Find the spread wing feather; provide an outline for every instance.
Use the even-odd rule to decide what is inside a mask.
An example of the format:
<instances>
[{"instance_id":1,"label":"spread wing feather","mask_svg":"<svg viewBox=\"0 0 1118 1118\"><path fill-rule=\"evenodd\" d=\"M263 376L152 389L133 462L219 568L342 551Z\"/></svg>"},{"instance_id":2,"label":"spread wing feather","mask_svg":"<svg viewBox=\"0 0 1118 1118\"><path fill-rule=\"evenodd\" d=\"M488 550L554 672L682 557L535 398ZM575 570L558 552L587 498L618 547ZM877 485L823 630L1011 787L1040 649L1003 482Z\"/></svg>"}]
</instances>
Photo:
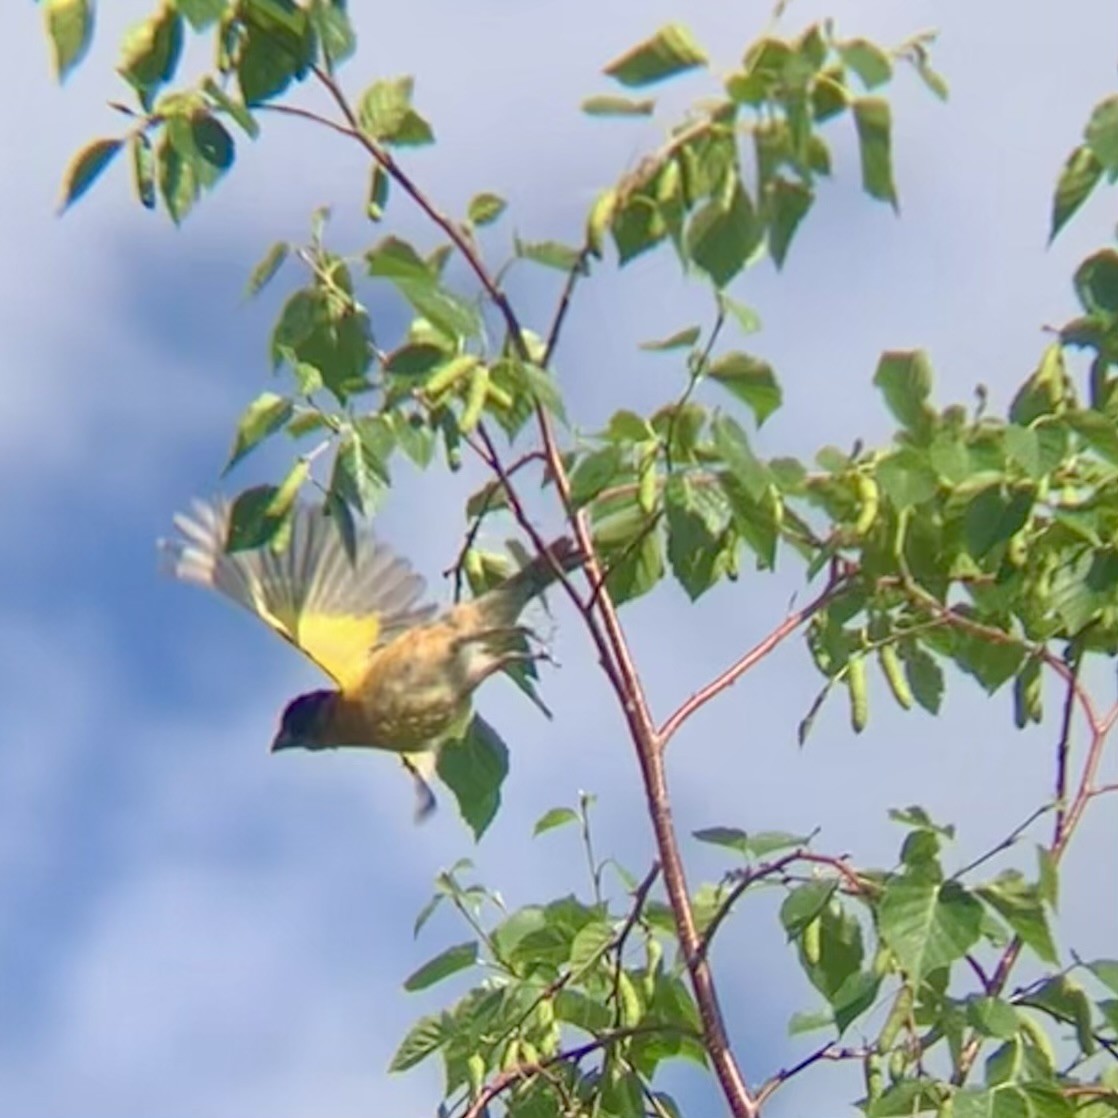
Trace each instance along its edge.
<instances>
[{"instance_id":1,"label":"spread wing feather","mask_svg":"<svg viewBox=\"0 0 1118 1118\"><path fill-rule=\"evenodd\" d=\"M296 510L288 542L280 552L267 547L230 554L225 553L231 505L220 499L194 502L191 514L178 514L173 521L180 536L160 542L168 568L175 577L217 590L254 613L331 675L343 690L361 682L369 651L390 641L407 629L430 620L436 607L419 603L426 587L422 577L365 529L358 532L355 560L351 561L333 520L319 506L301 505Z\"/></svg>"}]
</instances>

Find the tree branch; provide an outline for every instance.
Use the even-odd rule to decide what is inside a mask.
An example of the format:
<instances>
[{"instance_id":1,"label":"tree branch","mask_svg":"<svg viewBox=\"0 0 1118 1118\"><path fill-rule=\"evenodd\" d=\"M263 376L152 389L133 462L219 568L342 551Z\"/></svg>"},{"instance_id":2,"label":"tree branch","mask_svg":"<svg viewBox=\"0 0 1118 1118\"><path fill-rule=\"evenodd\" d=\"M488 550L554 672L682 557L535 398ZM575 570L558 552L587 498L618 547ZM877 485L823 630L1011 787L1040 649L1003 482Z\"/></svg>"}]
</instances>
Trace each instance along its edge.
<instances>
[{"instance_id":1,"label":"tree branch","mask_svg":"<svg viewBox=\"0 0 1118 1118\"><path fill-rule=\"evenodd\" d=\"M686 721L703 706L733 684L816 612L827 604L843 585L845 580L841 578L832 578L822 593L806 606L789 614L782 623L767 636L711 682L688 698L663 724L656 733L661 750Z\"/></svg>"}]
</instances>

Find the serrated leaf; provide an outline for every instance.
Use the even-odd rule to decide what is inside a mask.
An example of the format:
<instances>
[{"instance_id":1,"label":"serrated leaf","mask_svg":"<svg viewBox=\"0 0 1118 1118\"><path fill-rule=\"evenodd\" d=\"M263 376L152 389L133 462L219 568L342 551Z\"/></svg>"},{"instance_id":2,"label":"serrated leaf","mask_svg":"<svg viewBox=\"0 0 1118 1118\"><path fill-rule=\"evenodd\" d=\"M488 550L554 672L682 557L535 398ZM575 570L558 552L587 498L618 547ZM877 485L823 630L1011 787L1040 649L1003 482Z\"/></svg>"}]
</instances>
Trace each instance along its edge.
<instances>
[{"instance_id":1,"label":"serrated leaf","mask_svg":"<svg viewBox=\"0 0 1118 1118\"><path fill-rule=\"evenodd\" d=\"M223 473L227 473L241 460L265 439L285 425L294 413L291 400L271 392L263 392L249 404L238 422L233 447Z\"/></svg>"},{"instance_id":2,"label":"serrated leaf","mask_svg":"<svg viewBox=\"0 0 1118 1118\"><path fill-rule=\"evenodd\" d=\"M882 354L872 382L882 393L891 412L904 427L918 434L926 431L934 414L928 402L932 385L932 369L925 352L918 351L890 351Z\"/></svg>"},{"instance_id":3,"label":"serrated leaf","mask_svg":"<svg viewBox=\"0 0 1118 1118\"><path fill-rule=\"evenodd\" d=\"M46 0L43 6L47 32L52 50L52 59L56 77L61 83L81 61L88 49L92 36L94 20L94 12L91 0Z\"/></svg>"},{"instance_id":4,"label":"serrated leaf","mask_svg":"<svg viewBox=\"0 0 1118 1118\"><path fill-rule=\"evenodd\" d=\"M570 494L573 504L577 507L582 507L594 499L614 481L621 472L624 465L624 458L621 448L615 444L611 444L581 458L570 475Z\"/></svg>"},{"instance_id":5,"label":"serrated leaf","mask_svg":"<svg viewBox=\"0 0 1118 1118\"><path fill-rule=\"evenodd\" d=\"M507 202L499 195L487 192L476 194L469 202L467 212L469 220L475 225L482 226L495 222L507 208Z\"/></svg>"},{"instance_id":6,"label":"serrated leaf","mask_svg":"<svg viewBox=\"0 0 1118 1118\"><path fill-rule=\"evenodd\" d=\"M557 807L551 809L538 819L533 829L533 835L537 836L553 829L572 823L577 823L579 819L578 813L567 807Z\"/></svg>"},{"instance_id":7,"label":"serrated leaf","mask_svg":"<svg viewBox=\"0 0 1118 1118\"><path fill-rule=\"evenodd\" d=\"M725 287L742 269L761 243L764 235L764 225L758 218L752 202L740 181L736 181L728 199L711 199L694 213L687 227L686 248L688 256L711 280L718 289Z\"/></svg>"},{"instance_id":8,"label":"serrated leaf","mask_svg":"<svg viewBox=\"0 0 1118 1118\"><path fill-rule=\"evenodd\" d=\"M892 64L888 54L874 43L866 39L856 38L837 44L838 52L844 64L856 73L866 88L871 89L888 81L892 75Z\"/></svg>"},{"instance_id":9,"label":"serrated leaf","mask_svg":"<svg viewBox=\"0 0 1118 1118\"><path fill-rule=\"evenodd\" d=\"M701 335L701 329L697 326L691 326L682 329L663 339L652 341L643 342L638 345L641 350L653 352L659 352L692 347Z\"/></svg>"},{"instance_id":10,"label":"serrated leaf","mask_svg":"<svg viewBox=\"0 0 1118 1118\"><path fill-rule=\"evenodd\" d=\"M758 427L762 426L766 419L782 405L782 391L769 362L737 351L721 355L712 361L708 369L708 376L722 385L738 399L751 409Z\"/></svg>"},{"instance_id":11,"label":"serrated leaf","mask_svg":"<svg viewBox=\"0 0 1118 1118\"><path fill-rule=\"evenodd\" d=\"M260 128L255 119L244 104L232 97L219 85L212 78L208 77L203 81L203 88L216 107L228 114L249 137L255 139L259 134Z\"/></svg>"},{"instance_id":12,"label":"serrated leaf","mask_svg":"<svg viewBox=\"0 0 1118 1118\"><path fill-rule=\"evenodd\" d=\"M410 1069L435 1052L444 1045L449 1037L446 1027L446 1019L445 1015L423 1017L409 1030L395 1053L389 1066L389 1072L398 1072Z\"/></svg>"},{"instance_id":13,"label":"serrated leaf","mask_svg":"<svg viewBox=\"0 0 1118 1118\"><path fill-rule=\"evenodd\" d=\"M501 802L500 789L508 773L508 748L495 729L479 715L475 715L462 739L444 746L440 752L438 762L438 774L455 795L461 815L470 827L476 840L480 838L494 818Z\"/></svg>"},{"instance_id":14,"label":"serrated leaf","mask_svg":"<svg viewBox=\"0 0 1118 1118\"><path fill-rule=\"evenodd\" d=\"M1104 168L1112 172L1118 170L1118 96L1112 95L1098 102L1093 109L1084 134L1087 146Z\"/></svg>"},{"instance_id":15,"label":"serrated leaf","mask_svg":"<svg viewBox=\"0 0 1118 1118\"><path fill-rule=\"evenodd\" d=\"M764 196L768 211L768 243L770 252L778 268L783 266L792 240L800 224L814 202L814 192L805 184L776 176L764 187Z\"/></svg>"},{"instance_id":16,"label":"serrated leaf","mask_svg":"<svg viewBox=\"0 0 1118 1118\"><path fill-rule=\"evenodd\" d=\"M1081 145L1071 152L1061 170L1054 193L1049 240L1053 240L1071 217L1076 213L1093 191L1100 180L1103 172L1103 167L1096 155L1088 146Z\"/></svg>"},{"instance_id":17,"label":"serrated leaf","mask_svg":"<svg viewBox=\"0 0 1118 1118\"><path fill-rule=\"evenodd\" d=\"M639 87L663 80L690 69L707 64L707 56L686 28L678 24L668 24L651 37L636 45L607 65L603 71L626 87Z\"/></svg>"},{"instance_id":18,"label":"serrated leaf","mask_svg":"<svg viewBox=\"0 0 1118 1118\"><path fill-rule=\"evenodd\" d=\"M894 953L912 984L918 988L928 975L964 956L979 938L983 912L981 904L956 881L937 882L920 875L901 875L886 883L878 911L878 918L881 937Z\"/></svg>"},{"instance_id":19,"label":"serrated leaf","mask_svg":"<svg viewBox=\"0 0 1118 1118\"><path fill-rule=\"evenodd\" d=\"M413 146L431 143L435 137L428 123L411 105L414 81L409 75L397 78L378 80L368 87L359 100L357 107L357 117L362 130L376 140L394 146Z\"/></svg>"},{"instance_id":20,"label":"serrated leaf","mask_svg":"<svg viewBox=\"0 0 1118 1118\"><path fill-rule=\"evenodd\" d=\"M470 940L447 948L417 969L404 981L403 986L406 991L413 992L427 988L458 972L476 964L479 956L477 941Z\"/></svg>"},{"instance_id":21,"label":"serrated leaf","mask_svg":"<svg viewBox=\"0 0 1118 1118\"><path fill-rule=\"evenodd\" d=\"M1020 938L1042 961L1055 964L1058 960L1058 954L1048 926L1047 916L1036 886L1027 882L1019 872L1010 870L1003 873L994 881L977 889L978 895L1000 914Z\"/></svg>"},{"instance_id":22,"label":"serrated leaf","mask_svg":"<svg viewBox=\"0 0 1118 1118\"><path fill-rule=\"evenodd\" d=\"M748 856L751 851L750 842L746 832L738 828L717 826L703 829L692 832L694 838L702 842L732 849L744 856Z\"/></svg>"},{"instance_id":23,"label":"serrated leaf","mask_svg":"<svg viewBox=\"0 0 1118 1118\"><path fill-rule=\"evenodd\" d=\"M101 139L88 144L73 157L63 177L61 201L59 207L60 212L65 210L85 194L123 147L123 141L119 139Z\"/></svg>"},{"instance_id":24,"label":"serrated leaf","mask_svg":"<svg viewBox=\"0 0 1118 1118\"><path fill-rule=\"evenodd\" d=\"M260 485L240 493L231 505L226 550L231 553L262 547L279 539L289 523L289 517L275 515L271 511L279 490L275 485Z\"/></svg>"},{"instance_id":25,"label":"serrated leaf","mask_svg":"<svg viewBox=\"0 0 1118 1118\"><path fill-rule=\"evenodd\" d=\"M891 147L891 110L888 101L875 97L861 97L853 101L853 112L859 140L863 189L872 197L890 203L895 211L898 207L893 174Z\"/></svg>"},{"instance_id":26,"label":"serrated leaf","mask_svg":"<svg viewBox=\"0 0 1118 1118\"><path fill-rule=\"evenodd\" d=\"M610 923L600 920L595 920L583 926L574 937L570 948L569 963L571 970L575 972L582 972L591 967L607 950L614 941L614 931Z\"/></svg>"},{"instance_id":27,"label":"serrated leaf","mask_svg":"<svg viewBox=\"0 0 1118 1118\"><path fill-rule=\"evenodd\" d=\"M837 881L827 881L817 880L798 886L791 891L782 903L780 911L780 920L790 941L799 937L807 926L821 914L834 896L838 886Z\"/></svg>"},{"instance_id":28,"label":"serrated leaf","mask_svg":"<svg viewBox=\"0 0 1118 1118\"><path fill-rule=\"evenodd\" d=\"M1098 959L1086 964L1088 968L1095 977L1112 991L1118 994L1118 959Z\"/></svg>"},{"instance_id":29,"label":"serrated leaf","mask_svg":"<svg viewBox=\"0 0 1118 1118\"><path fill-rule=\"evenodd\" d=\"M750 497L756 502L763 499L772 481L766 467L754 456L744 429L731 417L719 415L715 418L711 426L715 447L729 471L742 485Z\"/></svg>"}]
</instances>

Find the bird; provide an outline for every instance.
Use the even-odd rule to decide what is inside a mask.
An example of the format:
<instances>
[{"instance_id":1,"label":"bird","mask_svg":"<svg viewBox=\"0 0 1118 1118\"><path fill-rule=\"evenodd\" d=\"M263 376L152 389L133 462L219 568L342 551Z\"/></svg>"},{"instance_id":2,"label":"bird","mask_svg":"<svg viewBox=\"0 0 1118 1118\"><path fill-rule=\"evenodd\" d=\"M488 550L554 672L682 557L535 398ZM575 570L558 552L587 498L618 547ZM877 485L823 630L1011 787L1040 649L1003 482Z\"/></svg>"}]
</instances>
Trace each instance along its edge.
<instances>
[{"instance_id":1,"label":"bird","mask_svg":"<svg viewBox=\"0 0 1118 1118\"><path fill-rule=\"evenodd\" d=\"M297 696L285 706L270 750L364 747L397 753L415 780L419 819L436 806L431 784L441 746L463 735L471 722L473 693L491 675L513 665L547 658L546 652L531 651L532 630L519 622L525 607L560 577L582 565L585 556L569 537L560 537L518 571L480 595L442 610L425 601L425 580L362 522L348 552L335 518L321 504L301 503L294 508L289 532L273 545L232 552L227 550L233 504L224 498L193 501L191 511L174 516L175 536L158 541L167 571L179 580L216 591L249 610L321 668L336 685Z\"/></svg>"}]
</instances>

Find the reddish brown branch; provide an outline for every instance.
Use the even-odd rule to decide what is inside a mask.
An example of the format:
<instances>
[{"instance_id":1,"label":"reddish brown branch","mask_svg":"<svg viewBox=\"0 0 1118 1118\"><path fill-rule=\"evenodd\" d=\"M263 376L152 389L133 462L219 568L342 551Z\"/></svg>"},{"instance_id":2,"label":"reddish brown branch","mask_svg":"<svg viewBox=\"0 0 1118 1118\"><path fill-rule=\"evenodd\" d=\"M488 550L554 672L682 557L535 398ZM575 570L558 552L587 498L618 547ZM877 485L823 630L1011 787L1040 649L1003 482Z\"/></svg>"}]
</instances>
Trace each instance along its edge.
<instances>
[{"instance_id":1,"label":"reddish brown branch","mask_svg":"<svg viewBox=\"0 0 1118 1118\"><path fill-rule=\"evenodd\" d=\"M723 691L728 688L790 635L815 613L829 602L844 583L839 580L832 579L822 593L806 606L789 614L781 624L716 678L691 696L664 722L657 732L659 747L663 749L686 720Z\"/></svg>"}]
</instances>

